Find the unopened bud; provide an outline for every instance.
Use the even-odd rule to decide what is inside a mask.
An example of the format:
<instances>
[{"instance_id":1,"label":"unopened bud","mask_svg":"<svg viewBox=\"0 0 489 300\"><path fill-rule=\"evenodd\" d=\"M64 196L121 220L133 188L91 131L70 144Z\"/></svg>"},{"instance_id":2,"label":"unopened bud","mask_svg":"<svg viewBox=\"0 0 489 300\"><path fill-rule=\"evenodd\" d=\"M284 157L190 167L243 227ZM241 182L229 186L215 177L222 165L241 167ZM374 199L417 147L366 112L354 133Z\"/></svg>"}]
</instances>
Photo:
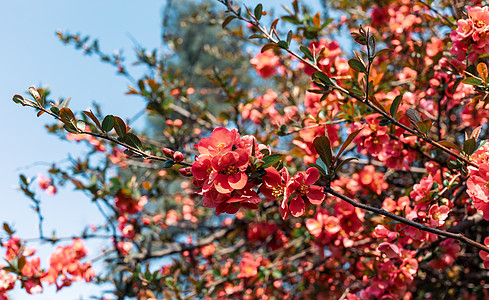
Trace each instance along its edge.
<instances>
[{"instance_id":1,"label":"unopened bud","mask_svg":"<svg viewBox=\"0 0 489 300\"><path fill-rule=\"evenodd\" d=\"M174 152L174 151L168 148L162 148L163 152L165 155L165 156L173 158Z\"/></svg>"},{"instance_id":2,"label":"unopened bud","mask_svg":"<svg viewBox=\"0 0 489 300\"><path fill-rule=\"evenodd\" d=\"M41 97L39 93L36 89L36 88L32 86L30 87L29 88L29 92L36 101L41 101Z\"/></svg>"},{"instance_id":3,"label":"unopened bud","mask_svg":"<svg viewBox=\"0 0 489 300\"><path fill-rule=\"evenodd\" d=\"M182 175L187 177L191 177L192 175L191 167L185 167L187 168L183 168L179 169L179 171Z\"/></svg>"},{"instance_id":4,"label":"unopened bud","mask_svg":"<svg viewBox=\"0 0 489 300\"><path fill-rule=\"evenodd\" d=\"M178 163L182 161L183 161L184 157L182 153L180 151L176 151L173 155L173 158L176 163Z\"/></svg>"}]
</instances>

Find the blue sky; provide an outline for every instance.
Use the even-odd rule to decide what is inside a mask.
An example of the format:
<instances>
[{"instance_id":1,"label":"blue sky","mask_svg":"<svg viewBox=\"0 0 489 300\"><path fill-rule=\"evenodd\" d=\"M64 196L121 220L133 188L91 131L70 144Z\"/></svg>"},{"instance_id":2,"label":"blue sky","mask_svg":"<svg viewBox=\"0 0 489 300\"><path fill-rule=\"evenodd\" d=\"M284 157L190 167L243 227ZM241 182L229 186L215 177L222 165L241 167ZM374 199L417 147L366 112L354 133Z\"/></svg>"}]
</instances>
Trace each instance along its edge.
<instances>
[{"instance_id":1,"label":"blue sky","mask_svg":"<svg viewBox=\"0 0 489 300\"><path fill-rule=\"evenodd\" d=\"M130 37L135 37L138 43L149 49L159 47L161 30L160 24L164 1L140 1L118 0L90 1L33 1L20 0L16 1L3 1L0 13L0 38L2 42L0 49L0 96L3 112L0 118L0 127L2 131L0 154L0 193L1 197L0 222L9 222L22 238L35 238L37 234L37 218L30 206L29 200L14 188L18 185L18 174L22 172L30 176L46 172L48 163L60 161L70 154L75 156L86 150L82 145L66 142L47 134L43 126L51 121L46 117L36 118L33 110L15 104L11 101L13 94L24 94L29 86L47 85L51 87L52 98L71 97L71 108L75 111L88 109L94 101L100 104L104 112L130 118L145 106L137 97L123 95L127 88L127 81L122 77L115 75L115 70L110 66L102 63L96 58L83 55L72 47L63 45L55 35L56 30L83 33L99 39L101 49L107 53L121 48L130 60L134 46ZM40 192L43 213L45 217L44 230L47 235L56 230L57 237L78 234L89 223L98 223L103 220L98 212L83 195L70 192L69 188L52 197ZM28 296L28 299L85 299L94 294L100 295L100 288L93 285L76 284L55 294L55 286L46 286L43 295ZM257 1L243 1L251 7L262 2L265 10L274 5L277 12L281 10L276 1ZM45 268L52 247L43 245L39 254ZM27 298L25 292L17 289L11 295L13 300ZM94 257L98 252L100 242L87 243ZM133 126L144 126L144 119L140 118ZM291 1L278 1L290 5Z\"/></svg>"}]
</instances>

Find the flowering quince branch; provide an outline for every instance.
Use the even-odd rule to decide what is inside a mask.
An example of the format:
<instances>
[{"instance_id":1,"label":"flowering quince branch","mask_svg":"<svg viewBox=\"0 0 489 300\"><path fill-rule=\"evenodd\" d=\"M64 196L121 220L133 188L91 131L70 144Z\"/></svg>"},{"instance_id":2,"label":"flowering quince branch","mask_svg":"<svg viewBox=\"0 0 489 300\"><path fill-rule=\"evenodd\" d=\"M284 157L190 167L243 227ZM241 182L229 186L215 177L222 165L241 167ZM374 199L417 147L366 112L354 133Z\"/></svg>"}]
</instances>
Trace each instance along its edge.
<instances>
[{"instance_id":1,"label":"flowering quince branch","mask_svg":"<svg viewBox=\"0 0 489 300\"><path fill-rule=\"evenodd\" d=\"M288 44L273 37L272 33L275 32L276 21L272 27L270 32L259 23L259 19L248 9L249 14L253 20L247 18L242 16L240 10L239 12L235 9L231 0L218 0L227 7L228 11L233 14L232 18L237 18L252 25L260 31L264 37L268 39L271 44L285 50L292 55L297 58L302 62L311 67L316 71L313 78L317 78L327 87L333 90L337 90L348 96L357 100L367 105L391 123L405 130L411 134L417 136L426 142L447 153L473 167L479 166L465 157L453 151L428 137L427 134L411 128L401 123L386 112L381 105L373 104L369 94L369 101L366 97L362 97L338 85L335 80L331 80L317 64L315 57L313 61L304 58L297 53L289 49ZM367 67L363 66L362 72L366 72L367 81L370 70L371 64L376 55L381 52L370 54L371 41L374 41L374 38L368 31L366 33L361 26L360 30L363 39L362 44L367 46L368 56L368 63ZM369 84L365 84L365 89L368 94ZM228 19L224 22L227 24L232 19ZM262 51L269 49L265 46Z\"/></svg>"},{"instance_id":2,"label":"flowering quince branch","mask_svg":"<svg viewBox=\"0 0 489 300\"><path fill-rule=\"evenodd\" d=\"M329 187L325 187L325 192L337 197L343 200L356 207L382 215L405 224L427 232L433 233L448 238L452 238L468 244L481 250L489 253L489 247L479 243L467 237L460 233L455 233L434 228L413 221L397 215L393 214L382 209L376 208L356 201L336 191Z\"/></svg>"},{"instance_id":3,"label":"flowering quince branch","mask_svg":"<svg viewBox=\"0 0 489 300\"><path fill-rule=\"evenodd\" d=\"M50 115L64 124L64 128L69 132L77 134L85 134L110 141L126 148L129 150L129 155L138 156L145 159L160 161L167 163L171 162L171 166L178 164L189 167L193 165L183 161L183 155L179 152L174 152L168 149L168 155L178 155L171 157L161 157L153 155L148 151L144 149L138 137L131 133L127 132L128 128L121 118L108 115L101 124L94 114L88 111L84 112L89 118L93 120L97 128L104 133L99 133L85 130L88 122L80 120L77 121L70 109L66 107L68 103L64 102L57 106L50 102L51 107L50 111L44 108L45 102L44 98L40 95L34 87L30 87L29 90L35 101L25 99L19 95L13 96L14 102L39 110L38 116L45 113ZM107 134L114 128L120 139L113 138Z\"/></svg>"}]
</instances>

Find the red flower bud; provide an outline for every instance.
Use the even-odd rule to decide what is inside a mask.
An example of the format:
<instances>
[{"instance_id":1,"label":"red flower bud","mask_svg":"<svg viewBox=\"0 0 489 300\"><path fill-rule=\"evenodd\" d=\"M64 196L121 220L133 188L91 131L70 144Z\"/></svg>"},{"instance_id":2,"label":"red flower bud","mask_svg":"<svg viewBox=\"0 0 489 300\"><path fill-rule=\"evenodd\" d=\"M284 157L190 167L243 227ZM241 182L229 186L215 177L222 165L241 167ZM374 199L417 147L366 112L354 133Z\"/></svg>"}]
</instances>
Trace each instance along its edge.
<instances>
[{"instance_id":1,"label":"red flower bud","mask_svg":"<svg viewBox=\"0 0 489 300\"><path fill-rule=\"evenodd\" d=\"M182 162L180 161L183 161L184 158L182 153L180 151L176 151L175 153L174 151L173 158L176 163Z\"/></svg>"},{"instance_id":2,"label":"red flower bud","mask_svg":"<svg viewBox=\"0 0 489 300\"><path fill-rule=\"evenodd\" d=\"M179 171L183 176L190 177L192 176L192 172L191 167L185 167L187 168L183 168L179 169Z\"/></svg>"},{"instance_id":3,"label":"red flower bud","mask_svg":"<svg viewBox=\"0 0 489 300\"><path fill-rule=\"evenodd\" d=\"M166 148L162 148L163 152L165 155L165 156L173 158L174 152L173 150Z\"/></svg>"}]
</instances>

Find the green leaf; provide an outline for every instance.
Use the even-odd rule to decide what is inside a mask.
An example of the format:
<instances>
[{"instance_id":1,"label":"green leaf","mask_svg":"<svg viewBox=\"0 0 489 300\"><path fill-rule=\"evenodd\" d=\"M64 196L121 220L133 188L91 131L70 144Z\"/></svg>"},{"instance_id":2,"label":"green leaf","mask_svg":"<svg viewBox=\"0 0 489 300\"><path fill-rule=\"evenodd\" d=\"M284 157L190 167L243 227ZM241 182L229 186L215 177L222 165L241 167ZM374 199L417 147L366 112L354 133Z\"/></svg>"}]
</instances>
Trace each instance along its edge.
<instances>
[{"instance_id":1,"label":"green leaf","mask_svg":"<svg viewBox=\"0 0 489 300\"><path fill-rule=\"evenodd\" d=\"M337 157L338 159L344 151L355 138L362 130L363 129L360 129L356 131L351 133L347 138L343 144L338 152Z\"/></svg>"},{"instance_id":2,"label":"green leaf","mask_svg":"<svg viewBox=\"0 0 489 300\"><path fill-rule=\"evenodd\" d=\"M12 235L14 232L6 222L3 223L3 228L5 232L9 235Z\"/></svg>"},{"instance_id":3,"label":"green leaf","mask_svg":"<svg viewBox=\"0 0 489 300\"><path fill-rule=\"evenodd\" d=\"M278 46L284 49L288 49L288 43L285 41L279 41L277 44Z\"/></svg>"},{"instance_id":4,"label":"green leaf","mask_svg":"<svg viewBox=\"0 0 489 300\"><path fill-rule=\"evenodd\" d=\"M374 55L376 56L381 55L383 54L392 52L394 50L392 50L388 48L384 49L383 49L379 51Z\"/></svg>"},{"instance_id":5,"label":"green leaf","mask_svg":"<svg viewBox=\"0 0 489 300\"><path fill-rule=\"evenodd\" d=\"M330 141L326 136L319 136L314 139L313 144L317 152L321 158L323 162L325 162L328 167L331 166L332 160L332 153Z\"/></svg>"},{"instance_id":6,"label":"green leaf","mask_svg":"<svg viewBox=\"0 0 489 300\"><path fill-rule=\"evenodd\" d=\"M113 129L115 122L114 116L112 115L108 115L103 119L102 124L102 130L107 133L111 131Z\"/></svg>"},{"instance_id":7,"label":"green leaf","mask_svg":"<svg viewBox=\"0 0 489 300\"><path fill-rule=\"evenodd\" d=\"M96 116L90 111L83 111L83 113L91 119L99 129L103 130L102 126Z\"/></svg>"},{"instance_id":8,"label":"green leaf","mask_svg":"<svg viewBox=\"0 0 489 300\"><path fill-rule=\"evenodd\" d=\"M390 115L393 117L395 117L396 114L400 104L402 100L402 95L397 95L399 96L396 96L391 105L390 110Z\"/></svg>"},{"instance_id":9,"label":"green leaf","mask_svg":"<svg viewBox=\"0 0 489 300\"><path fill-rule=\"evenodd\" d=\"M428 119L425 120L417 123L418 127L422 133L427 134L430 130L432 126L432 121Z\"/></svg>"},{"instance_id":10,"label":"green leaf","mask_svg":"<svg viewBox=\"0 0 489 300\"><path fill-rule=\"evenodd\" d=\"M280 18L284 21L294 24L300 24L301 22L294 16L283 16Z\"/></svg>"},{"instance_id":11,"label":"green leaf","mask_svg":"<svg viewBox=\"0 0 489 300\"><path fill-rule=\"evenodd\" d=\"M352 157L348 158L340 162L336 168L335 167L334 173L336 174L337 171L341 169L344 165L353 160L357 160L359 159L355 157Z\"/></svg>"},{"instance_id":12,"label":"green leaf","mask_svg":"<svg viewBox=\"0 0 489 300\"><path fill-rule=\"evenodd\" d=\"M175 165L173 164L175 164L173 160L168 160L164 162L163 165L164 168L169 168L173 166Z\"/></svg>"},{"instance_id":13,"label":"green leaf","mask_svg":"<svg viewBox=\"0 0 489 300\"><path fill-rule=\"evenodd\" d=\"M24 98L20 95L14 95L13 98L13 100L15 103L24 105L25 101L24 103Z\"/></svg>"},{"instance_id":14,"label":"green leaf","mask_svg":"<svg viewBox=\"0 0 489 300\"><path fill-rule=\"evenodd\" d=\"M446 140L441 140L443 141L439 141L438 143L448 148L451 148L456 150L460 152L463 152L460 147L455 144L451 142Z\"/></svg>"},{"instance_id":15,"label":"green leaf","mask_svg":"<svg viewBox=\"0 0 489 300\"><path fill-rule=\"evenodd\" d=\"M418 112L416 110L412 109L407 109L405 113L406 116L411 123L416 124L423 121L420 116Z\"/></svg>"},{"instance_id":16,"label":"green leaf","mask_svg":"<svg viewBox=\"0 0 489 300\"><path fill-rule=\"evenodd\" d=\"M262 53L270 49L274 49L277 48L277 44L273 43L269 43L269 44L264 45L261 50L261 54Z\"/></svg>"},{"instance_id":17,"label":"green leaf","mask_svg":"<svg viewBox=\"0 0 489 300\"><path fill-rule=\"evenodd\" d=\"M364 93L362 91L355 89L351 88L350 90L349 88L349 91L355 94L360 96L364 96Z\"/></svg>"},{"instance_id":18,"label":"green leaf","mask_svg":"<svg viewBox=\"0 0 489 300\"><path fill-rule=\"evenodd\" d=\"M132 133L127 133L124 137L124 139L125 143L137 149L142 151L143 149L142 143L138 137Z\"/></svg>"},{"instance_id":19,"label":"green leaf","mask_svg":"<svg viewBox=\"0 0 489 300\"><path fill-rule=\"evenodd\" d=\"M468 138L464 143L464 153L467 153L465 154L470 155L474 153L476 149L476 143L475 138Z\"/></svg>"},{"instance_id":20,"label":"green leaf","mask_svg":"<svg viewBox=\"0 0 489 300\"><path fill-rule=\"evenodd\" d=\"M65 107L60 110L60 117L63 122L66 125L70 127L74 127L76 122L76 121L75 117L73 113L70 109Z\"/></svg>"},{"instance_id":21,"label":"green leaf","mask_svg":"<svg viewBox=\"0 0 489 300\"><path fill-rule=\"evenodd\" d=\"M364 73L366 72L366 68L365 67L359 60L355 59L350 59L348 62L349 66L353 69L359 72Z\"/></svg>"},{"instance_id":22,"label":"green leaf","mask_svg":"<svg viewBox=\"0 0 489 300\"><path fill-rule=\"evenodd\" d=\"M287 35L287 39L286 40L288 45L290 45L292 37L292 30L290 30Z\"/></svg>"},{"instance_id":23,"label":"green leaf","mask_svg":"<svg viewBox=\"0 0 489 300\"><path fill-rule=\"evenodd\" d=\"M462 83L470 85L479 86L477 85L482 85L482 81L480 79L472 77L469 77L462 80Z\"/></svg>"},{"instance_id":24,"label":"green leaf","mask_svg":"<svg viewBox=\"0 0 489 300\"><path fill-rule=\"evenodd\" d=\"M389 126L387 125L391 124L390 120L386 119L382 119L379 123L379 126Z\"/></svg>"},{"instance_id":25,"label":"green leaf","mask_svg":"<svg viewBox=\"0 0 489 300\"><path fill-rule=\"evenodd\" d=\"M304 46L301 45L300 47L300 51L303 52L306 57L307 58L312 61L314 61L313 55L312 54L308 48Z\"/></svg>"},{"instance_id":26,"label":"green leaf","mask_svg":"<svg viewBox=\"0 0 489 300\"><path fill-rule=\"evenodd\" d=\"M60 110L56 107L51 107L50 109L55 115L59 116L60 112Z\"/></svg>"},{"instance_id":27,"label":"green leaf","mask_svg":"<svg viewBox=\"0 0 489 300\"><path fill-rule=\"evenodd\" d=\"M228 16L224 21L222 25L222 28L225 28L230 22L236 18L236 16Z\"/></svg>"},{"instance_id":28,"label":"green leaf","mask_svg":"<svg viewBox=\"0 0 489 300\"><path fill-rule=\"evenodd\" d=\"M262 4L261 3L257 5L254 10L254 15L257 20L260 20L262 16L263 8Z\"/></svg>"},{"instance_id":29,"label":"green leaf","mask_svg":"<svg viewBox=\"0 0 489 300\"><path fill-rule=\"evenodd\" d=\"M271 166L272 166L283 158L283 155L279 154L272 154L274 155L270 155L263 158L262 159L264 162L264 164L260 167L267 168Z\"/></svg>"},{"instance_id":30,"label":"green leaf","mask_svg":"<svg viewBox=\"0 0 489 300\"><path fill-rule=\"evenodd\" d=\"M126 136L127 128L123 120L119 117L114 116L114 122L115 120L114 127L114 128L117 134L120 138L124 138L125 134Z\"/></svg>"},{"instance_id":31,"label":"green leaf","mask_svg":"<svg viewBox=\"0 0 489 300\"><path fill-rule=\"evenodd\" d=\"M318 71L313 74L313 78L319 79L322 82L326 85L328 86L332 86L333 85L331 80L327 75L323 73Z\"/></svg>"},{"instance_id":32,"label":"green leaf","mask_svg":"<svg viewBox=\"0 0 489 300\"><path fill-rule=\"evenodd\" d=\"M267 38L263 35L258 34L254 34L248 37L248 39L263 38Z\"/></svg>"}]
</instances>

